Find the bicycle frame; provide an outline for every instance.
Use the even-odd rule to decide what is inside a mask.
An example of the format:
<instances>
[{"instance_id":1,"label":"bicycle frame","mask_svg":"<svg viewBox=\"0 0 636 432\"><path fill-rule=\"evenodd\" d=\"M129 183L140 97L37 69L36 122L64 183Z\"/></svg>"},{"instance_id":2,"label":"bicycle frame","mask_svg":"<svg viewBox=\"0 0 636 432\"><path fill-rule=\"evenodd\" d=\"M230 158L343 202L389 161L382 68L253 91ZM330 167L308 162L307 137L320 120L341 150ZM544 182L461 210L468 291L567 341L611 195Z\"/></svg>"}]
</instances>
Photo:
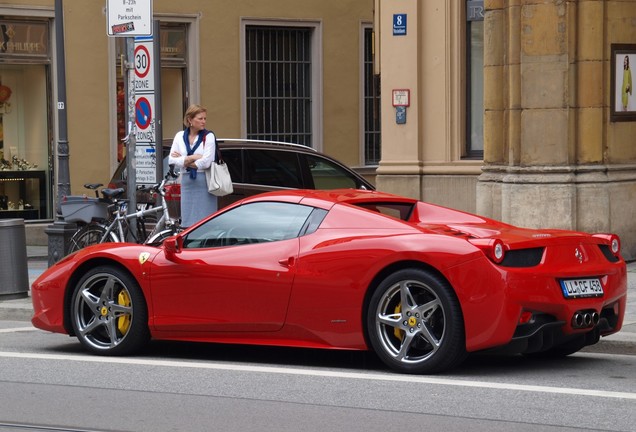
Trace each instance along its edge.
<instances>
[{"instance_id":1,"label":"bicycle frame","mask_svg":"<svg viewBox=\"0 0 636 432\"><path fill-rule=\"evenodd\" d=\"M138 233L139 237L144 236L142 243L148 243L152 240L168 226L170 230L174 232L178 231L178 223L171 219L168 206L165 197L165 183L169 177L176 178L176 176L171 169L161 183L150 188L159 194L161 198L161 205L127 214L126 200L116 201L112 204L117 208L114 210L115 216L112 222L107 226L104 234L100 240L100 243L115 238L117 242L125 242L127 237L128 232L129 220L139 218L143 218L149 215L153 215L162 214L153 230L146 237L144 233Z\"/></svg>"},{"instance_id":2,"label":"bicycle frame","mask_svg":"<svg viewBox=\"0 0 636 432\"><path fill-rule=\"evenodd\" d=\"M115 204L117 207L115 211L115 217L111 223L106 227L106 231L100 242L104 242L113 232L118 242L125 242L127 237L128 232L129 220L143 217L154 214L166 211L163 206L154 207L138 211L130 214L126 214L127 209L124 202L120 202ZM143 236L143 233L138 234Z\"/></svg>"},{"instance_id":3,"label":"bicycle frame","mask_svg":"<svg viewBox=\"0 0 636 432\"><path fill-rule=\"evenodd\" d=\"M128 214L128 201L116 198L123 193L123 189L102 189L103 198L96 201L91 201L87 203L81 202L82 206L78 208L69 208L69 212L74 209L74 213L68 213L80 222L82 222L70 240L72 251L91 245L107 242L120 242L133 241L146 244L158 245L166 238L180 231L179 223L170 217L168 205L165 198L165 185L168 180L177 178L172 165L162 182L146 189L156 192L161 198L161 205L136 211ZM147 217L151 215L158 215L162 213L160 217L156 218L156 224L151 232L147 234L145 222ZM137 220L138 229L136 233L132 231L133 238L128 238L131 219ZM90 212L87 206L98 205L102 206L99 211ZM95 190L101 184L89 184L85 187ZM90 222L83 220L90 214ZM107 208L103 208L104 204L107 204ZM81 211L85 213L74 214Z\"/></svg>"}]
</instances>

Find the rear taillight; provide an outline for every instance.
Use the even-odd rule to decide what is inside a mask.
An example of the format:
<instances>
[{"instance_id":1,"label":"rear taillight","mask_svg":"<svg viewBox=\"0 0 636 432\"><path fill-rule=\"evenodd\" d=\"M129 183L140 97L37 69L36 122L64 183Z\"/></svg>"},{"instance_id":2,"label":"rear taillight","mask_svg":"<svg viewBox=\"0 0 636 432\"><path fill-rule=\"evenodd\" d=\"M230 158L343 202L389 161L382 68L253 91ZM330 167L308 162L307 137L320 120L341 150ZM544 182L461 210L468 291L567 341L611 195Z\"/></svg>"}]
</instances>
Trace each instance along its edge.
<instances>
[{"instance_id":1,"label":"rear taillight","mask_svg":"<svg viewBox=\"0 0 636 432\"><path fill-rule=\"evenodd\" d=\"M480 249L495 263L500 264L504 260L507 248L501 239L469 239L469 242L474 245Z\"/></svg>"},{"instance_id":2,"label":"rear taillight","mask_svg":"<svg viewBox=\"0 0 636 432\"><path fill-rule=\"evenodd\" d=\"M620 253L621 249L621 245L620 238L615 234L594 234L593 237L602 239L606 241L611 253L618 257Z\"/></svg>"}]
</instances>

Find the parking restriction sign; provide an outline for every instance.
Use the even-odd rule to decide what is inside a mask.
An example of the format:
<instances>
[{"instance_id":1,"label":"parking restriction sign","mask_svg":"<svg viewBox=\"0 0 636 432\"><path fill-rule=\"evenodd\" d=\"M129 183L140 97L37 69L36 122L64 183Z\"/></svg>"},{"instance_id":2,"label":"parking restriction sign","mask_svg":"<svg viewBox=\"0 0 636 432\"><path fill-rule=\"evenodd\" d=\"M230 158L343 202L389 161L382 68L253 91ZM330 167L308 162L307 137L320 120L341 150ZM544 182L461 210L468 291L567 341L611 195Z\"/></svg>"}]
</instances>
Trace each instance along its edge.
<instances>
[{"instance_id":1,"label":"parking restriction sign","mask_svg":"<svg viewBox=\"0 0 636 432\"><path fill-rule=\"evenodd\" d=\"M146 36L151 35L153 30L152 19L153 15L152 8L152 0L108 0L107 7L107 35L114 37Z\"/></svg>"},{"instance_id":2,"label":"parking restriction sign","mask_svg":"<svg viewBox=\"0 0 636 432\"><path fill-rule=\"evenodd\" d=\"M136 170L136 184L153 184L156 163L156 159L154 151L156 147L156 132L157 124L155 110L155 77L154 46L153 37L143 37L139 36L134 38L134 65L135 75L134 84L135 106L135 124L137 128L135 136L136 149L135 153L137 162Z\"/></svg>"},{"instance_id":3,"label":"parking restriction sign","mask_svg":"<svg viewBox=\"0 0 636 432\"><path fill-rule=\"evenodd\" d=\"M149 101L146 97L139 97L136 102L135 107L136 108L135 115L136 124L140 129L144 130L148 128L153 120L152 115L152 109L151 105Z\"/></svg>"}]
</instances>

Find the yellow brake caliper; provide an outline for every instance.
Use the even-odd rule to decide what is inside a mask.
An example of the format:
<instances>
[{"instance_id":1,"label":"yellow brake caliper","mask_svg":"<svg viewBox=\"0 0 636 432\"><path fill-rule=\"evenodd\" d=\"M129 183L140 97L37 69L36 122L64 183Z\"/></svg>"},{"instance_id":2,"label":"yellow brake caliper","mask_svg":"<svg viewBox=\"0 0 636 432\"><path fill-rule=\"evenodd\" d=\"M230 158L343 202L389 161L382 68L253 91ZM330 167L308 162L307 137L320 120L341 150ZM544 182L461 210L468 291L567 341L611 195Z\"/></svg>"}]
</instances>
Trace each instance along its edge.
<instances>
[{"instance_id":1,"label":"yellow brake caliper","mask_svg":"<svg viewBox=\"0 0 636 432\"><path fill-rule=\"evenodd\" d=\"M404 336L404 332L400 329L396 327L394 329L394 333L395 337L401 340L402 340ZM394 312L396 313L394 314L401 314L401 304L398 304L395 308Z\"/></svg>"},{"instance_id":2,"label":"yellow brake caliper","mask_svg":"<svg viewBox=\"0 0 636 432\"><path fill-rule=\"evenodd\" d=\"M124 335L128 332L131 322L131 316L129 313L118 318L117 327L121 334ZM129 307L131 303L130 298L127 292L122 290L118 295L118 305L125 306Z\"/></svg>"}]
</instances>

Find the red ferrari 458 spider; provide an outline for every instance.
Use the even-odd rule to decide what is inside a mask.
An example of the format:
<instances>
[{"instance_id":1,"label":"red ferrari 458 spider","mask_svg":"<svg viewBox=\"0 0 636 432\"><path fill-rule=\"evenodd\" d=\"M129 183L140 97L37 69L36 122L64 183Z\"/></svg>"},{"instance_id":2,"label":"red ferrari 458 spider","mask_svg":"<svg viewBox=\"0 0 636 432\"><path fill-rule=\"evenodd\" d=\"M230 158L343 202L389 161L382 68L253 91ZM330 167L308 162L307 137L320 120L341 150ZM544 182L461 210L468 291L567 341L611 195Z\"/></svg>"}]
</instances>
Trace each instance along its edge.
<instances>
[{"instance_id":1,"label":"red ferrari 458 spider","mask_svg":"<svg viewBox=\"0 0 636 432\"><path fill-rule=\"evenodd\" d=\"M569 355L621 329L626 303L626 265L620 254L620 242L616 235L553 230L526 229L408 198L372 191L342 190L330 191L296 190L257 195L231 205L156 247L133 244L101 244L78 251L49 268L32 286L33 324L40 329L76 336L86 349L96 354L125 355L141 349L150 338L155 339L361 350L373 350L388 367L406 373L434 373L457 366L468 353L502 346L509 352L557 356Z\"/></svg>"}]
</instances>

